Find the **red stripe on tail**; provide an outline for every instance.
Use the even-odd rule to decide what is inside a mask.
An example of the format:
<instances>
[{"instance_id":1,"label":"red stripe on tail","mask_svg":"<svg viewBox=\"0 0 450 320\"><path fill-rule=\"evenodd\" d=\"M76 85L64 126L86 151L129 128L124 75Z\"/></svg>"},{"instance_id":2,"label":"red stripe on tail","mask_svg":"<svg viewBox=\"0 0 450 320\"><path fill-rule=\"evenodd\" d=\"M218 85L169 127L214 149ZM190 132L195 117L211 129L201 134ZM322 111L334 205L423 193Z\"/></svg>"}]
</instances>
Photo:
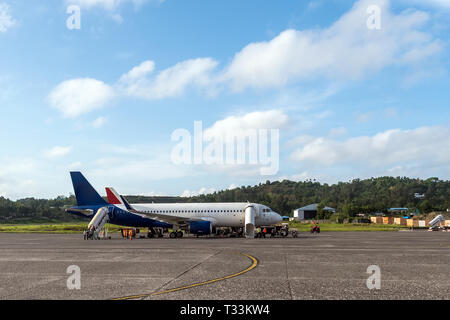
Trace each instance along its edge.
<instances>
[{"instance_id":1,"label":"red stripe on tail","mask_svg":"<svg viewBox=\"0 0 450 320\"><path fill-rule=\"evenodd\" d=\"M105 188L106 190L108 200L109 204L116 205L120 205L121 203L121 202L114 194L109 188Z\"/></svg>"}]
</instances>

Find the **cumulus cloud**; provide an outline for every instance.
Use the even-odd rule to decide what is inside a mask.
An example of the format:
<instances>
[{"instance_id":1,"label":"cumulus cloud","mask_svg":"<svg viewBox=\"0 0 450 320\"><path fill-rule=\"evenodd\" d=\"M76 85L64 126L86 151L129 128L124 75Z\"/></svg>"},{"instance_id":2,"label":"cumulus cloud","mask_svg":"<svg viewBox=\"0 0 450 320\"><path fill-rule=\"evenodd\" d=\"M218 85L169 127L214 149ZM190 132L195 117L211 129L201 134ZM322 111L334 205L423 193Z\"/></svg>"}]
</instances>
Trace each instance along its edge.
<instances>
[{"instance_id":1,"label":"cumulus cloud","mask_svg":"<svg viewBox=\"0 0 450 320\"><path fill-rule=\"evenodd\" d=\"M121 81L125 83L133 82L141 80L145 78L146 76L154 71L155 65L154 61L152 61L148 60L141 63L140 65L133 68L127 73L122 76L120 80Z\"/></svg>"},{"instance_id":2,"label":"cumulus cloud","mask_svg":"<svg viewBox=\"0 0 450 320\"><path fill-rule=\"evenodd\" d=\"M0 161L0 167L2 168L0 171L0 196L11 198L15 198L19 196L32 194L32 187L34 183L30 178L36 171L38 167L35 159L2 159Z\"/></svg>"},{"instance_id":3,"label":"cumulus cloud","mask_svg":"<svg viewBox=\"0 0 450 320\"><path fill-rule=\"evenodd\" d=\"M14 26L16 22L12 17L10 12L10 8L8 4L4 3L0 3L0 32L3 33L7 32L7 30Z\"/></svg>"},{"instance_id":4,"label":"cumulus cloud","mask_svg":"<svg viewBox=\"0 0 450 320\"><path fill-rule=\"evenodd\" d=\"M51 149L46 151L45 152L45 156L49 158L57 158L62 157L68 154L72 151L72 147L69 146L67 147L56 146Z\"/></svg>"},{"instance_id":5,"label":"cumulus cloud","mask_svg":"<svg viewBox=\"0 0 450 320\"><path fill-rule=\"evenodd\" d=\"M233 190L239 188L236 184L232 183L227 189L228 190Z\"/></svg>"},{"instance_id":6,"label":"cumulus cloud","mask_svg":"<svg viewBox=\"0 0 450 320\"><path fill-rule=\"evenodd\" d=\"M209 194L216 192L217 191L213 188L206 188L204 187L197 191L194 191L186 190L182 193L181 197L192 197L200 195Z\"/></svg>"},{"instance_id":7,"label":"cumulus cloud","mask_svg":"<svg viewBox=\"0 0 450 320\"><path fill-rule=\"evenodd\" d=\"M79 78L77 79L68 80L61 83L53 89L48 98L51 105L55 108L62 112L64 117L72 118L93 110L101 108L115 96L114 90L108 85L101 81L89 78Z\"/></svg>"},{"instance_id":8,"label":"cumulus cloud","mask_svg":"<svg viewBox=\"0 0 450 320\"><path fill-rule=\"evenodd\" d=\"M286 126L289 121L289 117L281 110L272 110L251 112L243 115L234 116L230 116L216 122L209 128L205 129L204 134L205 138L210 139L218 136L225 137L230 134L235 136L240 133L244 133L248 130L273 129L280 129Z\"/></svg>"},{"instance_id":9,"label":"cumulus cloud","mask_svg":"<svg viewBox=\"0 0 450 320\"><path fill-rule=\"evenodd\" d=\"M293 152L291 156L293 160L297 161L306 165L324 166L341 165L352 166L356 164L370 167L391 168L397 165L405 166L407 164L414 164L424 168L432 166L448 166L450 162L450 138L450 129L445 127L435 126L423 127L411 130L403 130L397 129L384 131L372 136L367 136L353 137L343 141L325 137L309 138L305 144Z\"/></svg>"},{"instance_id":10,"label":"cumulus cloud","mask_svg":"<svg viewBox=\"0 0 450 320\"><path fill-rule=\"evenodd\" d=\"M160 99L178 96L184 93L187 88L204 88L209 86L213 80L211 73L217 65L217 62L209 58L202 58L183 61L162 71L152 78L148 77L153 73L155 66L154 61L145 61L124 74L115 84L111 85L106 84L102 81L90 78L78 78L65 81L56 86L49 95L49 101L52 106L62 112L64 117L68 117L72 118L99 108L103 107L114 98L124 95L148 99Z\"/></svg>"},{"instance_id":11,"label":"cumulus cloud","mask_svg":"<svg viewBox=\"0 0 450 320\"><path fill-rule=\"evenodd\" d=\"M428 58L438 53L442 48L441 42L430 34L423 30L430 18L427 13L415 10L408 10L396 15L389 10L390 0L360 0L353 5L352 9L327 28L302 30L287 29L269 41L250 43L235 55L230 64L217 71L219 62L209 57L185 60L155 74L155 61L148 60L133 68L114 83L108 85L99 80L82 78L63 82L55 89L51 96L52 105L61 110L66 117L74 117L82 113L101 107L114 96L124 95L152 100L176 97L193 88L209 95L228 89L239 91L249 88L276 88L300 81L324 79L334 83L350 80L356 80L390 66L418 66ZM367 25L368 16L367 7L377 5L381 8L382 22L381 30L368 30ZM89 2L91 6L103 4L106 8L117 6L120 1L78 0ZM77 93L79 88L85 88L91 93L85 96ZM95 86L98 90L88 90Z\"/></svg>"},{"instance_id":12,"label":"cumulus cloud","mask_svg":"<svg viewBox=\"0 0 450 320\"><path fill-rule=\"evenodd\" d=\"M230 82L233 89L238 91L250 87L276 87L284 85L295 80L320 77L326 77L330 79L347 80L358 79L369 73L378 71L388 66L414 63L430 56L441 50L441 43L420 29L430 20L428 14L418 11L406 11L398 15L389 12L389 0L362 0L355 3L352 9L328 28L305 30L301 31L292 29L284 31L270 41L251 43L235 55L234 59L225 71L223 80ZM372 5L377 5L381 8L382 18L382 30L369 30L366 25L368 15L366 9Z\"/></svg>"},{"instance_id":13,"label":"cumulus cloud","mask_svg":"<svg viewBox=\"0 0 450 320\"><path fill-rule=\"evenodd\" d=\"M120 83L127 95L151 99L160 99L177 96L183 94L188 87L192 87L203 88L208 86L213 79L212 72L219 63L210 58L198 58L184 61L162 71L153 78L146 77L154 71L154 61L146 61L134 68L129 72L121 77Z\"/></svg>"}]
</instances>

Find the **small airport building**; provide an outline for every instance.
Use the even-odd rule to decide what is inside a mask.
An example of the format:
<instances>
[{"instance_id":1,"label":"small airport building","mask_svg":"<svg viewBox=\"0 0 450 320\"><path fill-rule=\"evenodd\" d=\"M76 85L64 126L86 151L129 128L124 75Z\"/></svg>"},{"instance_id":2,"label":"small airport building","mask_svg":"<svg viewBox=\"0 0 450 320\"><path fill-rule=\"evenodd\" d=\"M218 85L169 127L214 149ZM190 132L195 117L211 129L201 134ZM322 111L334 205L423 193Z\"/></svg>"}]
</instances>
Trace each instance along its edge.
<instances>
[{"instance_id":1,"label":"small airport building","mask_svg":"<svg viewBox=\"0 0 450 320\"><path fill-rule=\"evenodd\" d=\"M313 204L294 210L294 220L308 220L315 219L317 216L317 209L319 204L315 203L317 204ZM336 209L329 207L324 207L323 211L329 211L333 213L336 213Z\"/></svg>"}]
</instances>

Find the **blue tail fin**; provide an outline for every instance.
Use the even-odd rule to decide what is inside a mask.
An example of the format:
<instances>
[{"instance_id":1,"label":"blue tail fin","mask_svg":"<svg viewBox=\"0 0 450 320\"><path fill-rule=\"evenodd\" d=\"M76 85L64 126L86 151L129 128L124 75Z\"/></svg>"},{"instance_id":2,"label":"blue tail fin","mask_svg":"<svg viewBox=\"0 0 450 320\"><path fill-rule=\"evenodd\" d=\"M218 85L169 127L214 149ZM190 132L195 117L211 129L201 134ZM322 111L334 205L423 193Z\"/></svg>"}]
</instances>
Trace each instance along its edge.
<instances>
[{"instance_id":1,"label":"blue tail fin","mask_svg":"<svg viewBox=\"0 0 450 320\"><path fill-rule=\"evenodd\" d=\"M108 204L96 191L86 179L81 172L70 172L71 177L75 194L77 201L77 206L103 205L107 205Z\"/></svg>"},{"instance_id":2,"label":"blue tail fin","mask_svg":"<svg viewBox=\"0 0 450 320\"><path fill-rule=\"evenodd\" d=\"M127 210L134 210L125 198L121 195L120 196L120 197L125 206Z\"/></svg>"}]
</instances>

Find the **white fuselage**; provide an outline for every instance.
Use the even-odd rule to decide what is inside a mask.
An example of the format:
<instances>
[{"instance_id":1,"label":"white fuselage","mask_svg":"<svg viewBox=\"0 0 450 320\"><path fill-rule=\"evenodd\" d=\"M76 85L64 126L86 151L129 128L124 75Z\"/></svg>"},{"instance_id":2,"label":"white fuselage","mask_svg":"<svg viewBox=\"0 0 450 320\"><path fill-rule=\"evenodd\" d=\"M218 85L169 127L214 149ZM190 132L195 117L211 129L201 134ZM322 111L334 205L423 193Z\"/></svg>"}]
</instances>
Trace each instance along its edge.
<instances>
[{"instance_id":1,"label":"white fuselage","mask_svg":"<svg viewBox=\"0 0 450 320\"><path fill-rule=\"evenodd\" d=\"M248 207L252 206L255 210L255 226L269 226L279 223L282 219L280 215L272 210L268 207L260 204L248 203L154 203L150 204L131 204L135 209L144 213L149 213L178 217L199 218L211 222L214 227L244 227L245 223L245 212Z\"/></svg>"}]
</instances>

